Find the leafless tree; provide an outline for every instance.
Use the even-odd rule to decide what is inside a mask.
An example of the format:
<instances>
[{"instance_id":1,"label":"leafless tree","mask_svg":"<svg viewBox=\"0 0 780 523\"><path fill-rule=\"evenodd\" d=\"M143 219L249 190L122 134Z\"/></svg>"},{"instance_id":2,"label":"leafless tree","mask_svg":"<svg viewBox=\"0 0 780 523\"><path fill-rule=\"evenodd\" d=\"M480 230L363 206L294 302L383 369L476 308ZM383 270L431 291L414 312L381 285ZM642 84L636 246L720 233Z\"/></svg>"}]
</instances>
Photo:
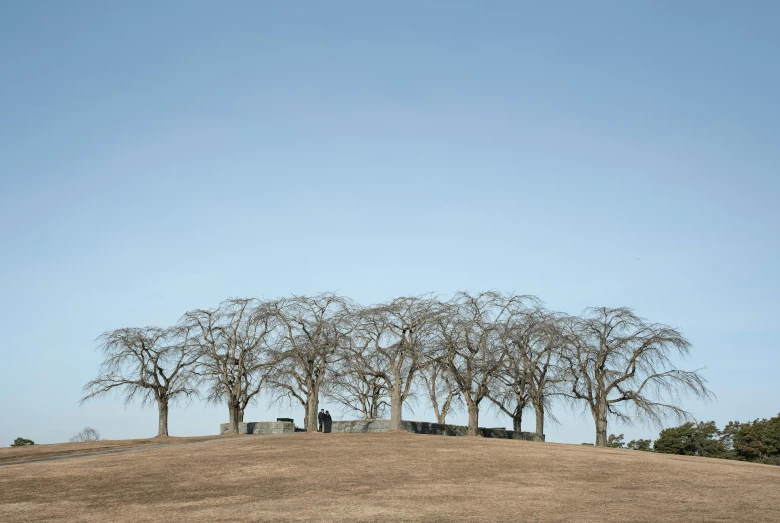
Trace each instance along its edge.
<instances>
[{"instance_id":1,"label":"leafless tree","mask_svg":"<svg viewBox=\"0 0 780 523\"><path fill-rule=\"evenodd\" d=\"M510 305L503 316L503 321L496 325L497 338L502 354L502 364L495 374L493 386L488 390L487 397L499 410L509 416L512 421L514 431L521 431L524 410L529 406L528 374L522 358L518 357L513 335L517 324L521 323L522 319L525 315L526 307L521 300Z\"/></svg>"},{"instance_id":2,"label":"leafless tree","mask_svg":"<svg viewBox=\"0 0 780 523\"><path fill-rule=\"evenodd\" d=\"M197 334L192 338L200 357L197 373L201 382L207 389L206 399L214 403L226 400L229 412L229 432L238 433L238 425L243 419L245 409L259 394L268 365L267 359L278 323L274 307L269 303L253 298L234 298L223 301L216 309L206 310L201 309L187 312L181 320L181 326Z\"/></svg>"},{"instance_id":3,"label":"leafless tree","mask_svg":"<svg viewBox=\"0 0 780 523\"><path fill-rule=\"evenodd\" d=\"M85 427L84 429L69 439L70 442L81 442L100 441L100 435L97 429L90 427Z\"/></svg>"},{"instance_id":4,"label":"leafless tree","mask_svg":"<svg viewBox=\"0 0 780 523\"><path fill-rule=\"evenodd\" d=\"M420 378L430 401L438 424L446 424L446 416L452 411L462 405L461 393L457 385L447 373L446 369L438 359L430 359L422 368L420 374Z\"/></svg>"},{"instance_id":5,"label":"leafless tree","mask_svg":"<svg viewBox=\"0 0 780 523\"><path fill-rule=\"evenodd\" d=\"M448 304L447 313L438 319L438 333L439 339L438 350L440 360L459 389L468 410L468 435L478 436L479 404L488 394L497 374L502 368L504 361L500 327L512 311L531 298L523 296L507 296L494 292L485 292L473 295L461 291Z\"/></svg>"},{"instance_id":6,"label":"leafless tree","mask_svg":"<svg viewBox=\"0 0 780 523\"><path fill-rule=\"evenodd\" d=\"M608 416L631 424L636 418L658 424L669 414L683 421L692 416L679 406L681 394L690 394L705 401L713 396L705 385L706 381L698 371L686 371L675 368L670 356L684 357L690 352L690 343L679 331L665 325L648 323L635 315L630 308L587 308L582 318L571 318L566 323L566 347L562 359L566 365L570 399L585 401L596 423L596 446L606 446Z\"/></svg>"},{"instance_id":7,"label":"leafless tree","mask_svg":"<svg viewBox=\"0 0 780 523\"><path fill-rule=\"evenodd\" d=\"M498 379L506 381L508 376L515 387L511 390L518 395L519 403L521 390L526 395L522 398L533 407L536 416L535 439L541 442L544 438L544 425L547 418L555 420L550 410L551 398L558 393L563 379L563 375L560 358L563 343L557 315L538 306L521 310L512 317L512 322L508 325L505 364L505 371Z\"/></svg>"},{"instance_id":8,"label":"leafless tree","mask_svg":"<svg viewBox=\"0 0 780 523\"><path fill-rule=\"evenodd\" d=\"M358 322L359 326L354 336L355 342L351 356L359 360L362 367L368 375L378 378L390 394L391 430L402 430L403 404L409 398L416 375L425 361L425 354L432 346L435 316L439 313L436 302L428 297L403 297L386 304L363 309Z\"/></svg>"},{"instance_id":9,"label":"leafless tree","mask_svg":"<svg viewBox=\"0 0 780 523\"><path fill-rule=\"evenodd\" d=\"M325 293L311 297L301 296L280 300L275 303L275 314L280 324L280 336L273 355L273 368L268 377L271 390L276 400L298 401L304 408L305 413L304 424L308 432L316 432L320 392L327 374L332 370L332 365L337 361L340 348L349 343L349 333L352 328L351 320L355 306L348 300L331 293Z\"/></svg>"},{"instance_id":10,"label":"leafless tree","mask_svg":"<svg viewBox=\"0 0 780 523\"><path fill-rule=\"evenodd\" d=\"M494 389L488 393L488 398L500 411L509 416L512 421L514 431L521 431L523 414L526 409L530 406L525 371L514 366L514 361L504 359L504 369L496 374Z\"/></svg>"},{"instance_id":11,"label":"leafless tree","mask_svg":"<svg viewBox=\"0 0 780 523\"><path fill-rule=\"evenodd\" d=\"M142 406L155 401L158 408L158 436L168 435L168 412L170 404L182 397L190 397L197 394L191 371L197 360L197 354L191 350L190 333L187 329L163 329L155 327L125 328L104 333L98 339L98 349L105 355L97 378L86 384L81 402L116 391L122 391L126 405L140 396Z\"/></svg>"},{"instance_id":12,"label":"leafless tree","mask_svg":"<svg viewBox=\"0 0 780 523\"><path fill-rule=\"evenodd\" d=\"M376 419L385 415L389 406L387 390L379 378L368 373L361 364L363 360L346 355L339 359L339 366L333 370L331 379L326 380L323 390L324 395L327 399L336 403L346 412L353 412L359 414L364 420Z\"/></svg>"}]
</instances>

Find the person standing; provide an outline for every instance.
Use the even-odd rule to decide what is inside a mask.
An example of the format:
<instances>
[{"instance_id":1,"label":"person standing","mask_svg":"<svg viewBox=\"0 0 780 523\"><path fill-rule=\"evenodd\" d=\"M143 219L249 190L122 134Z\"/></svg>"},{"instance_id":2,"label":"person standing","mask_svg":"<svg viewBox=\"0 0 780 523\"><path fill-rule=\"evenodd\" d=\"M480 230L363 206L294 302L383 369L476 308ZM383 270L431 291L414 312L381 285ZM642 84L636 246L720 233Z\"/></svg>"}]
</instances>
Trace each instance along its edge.
<instances>
[{"instance_id":1,"label":"person standing","mask_svg":"<svg viewBox=\"0 0 780 523\"><path fill-rule=\"evenodd\" d=\"M318 414L318 432L323 432L324 430L325 415L325 411L326 410L322 409L321 410Z\"/></svg>"},{"instance_id":2,"label":"person standing","mask_svg":"<svg viewBox=\"0 0 780 523\"><path fill-rule=\"evenodd\" d=\"M330 433L332 428L332 418L329 412L326 409L325 414L325 420L324 418L325 425L324 429L326 433Z\"/></svg>"}]
</instances>

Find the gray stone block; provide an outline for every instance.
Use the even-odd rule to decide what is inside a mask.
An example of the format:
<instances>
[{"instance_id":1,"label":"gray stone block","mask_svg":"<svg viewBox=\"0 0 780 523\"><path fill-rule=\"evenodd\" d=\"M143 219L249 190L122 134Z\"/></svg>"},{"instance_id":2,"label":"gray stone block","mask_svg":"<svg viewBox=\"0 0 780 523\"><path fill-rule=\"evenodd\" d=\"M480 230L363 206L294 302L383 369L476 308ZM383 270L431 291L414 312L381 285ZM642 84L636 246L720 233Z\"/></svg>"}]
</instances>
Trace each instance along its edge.
<instances>
[{"instance_id":1,"label":"gray stone block","mask_svg":"<svg viewBox=\"0 0 780 523\"><path fill-rule=\"evenodd\" d=\"M239 423L238 429L239 434L276 434L293 433L295 429L294 423L285 421L278 421L274 422L245 422ZM229 424L225 423L220 425L220 434L228 433Z\"/></svg>"},{"instance_id":2,"label":"gray stone block","mask_svg":"<svg viewBox=\"0 0 780 523\"><path fill-rule=\"evenodd\" d=\"M373 420L340 420L332 422L331 432L338 433L355 433L357 432L364 433L385 432L390 430L390 420L384 419L377 419Z\"/></svg>"}]
</instances>

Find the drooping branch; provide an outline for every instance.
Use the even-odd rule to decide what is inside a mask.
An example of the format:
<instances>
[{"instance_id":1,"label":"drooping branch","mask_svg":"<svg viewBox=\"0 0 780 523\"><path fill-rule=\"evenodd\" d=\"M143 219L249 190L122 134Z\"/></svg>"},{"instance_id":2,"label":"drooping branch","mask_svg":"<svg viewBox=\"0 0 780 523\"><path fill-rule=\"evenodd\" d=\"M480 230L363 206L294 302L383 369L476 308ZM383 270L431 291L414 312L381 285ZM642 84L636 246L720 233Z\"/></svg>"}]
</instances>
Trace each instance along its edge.
<instances>
[{"instance_id":1,"label":"drooping branch","mask_svg":"<svg viewBox=\"0 0 780 523\"><path fill-rule=\"evenodd\" d=\"M126 405L139 398L142 406L152 403L157 403L160 419L157 435L167 435L167 419L168 405L182 398L197 395L197 390L192 370L198 360L198 354L191 350L190 330L177 328L165 329L154 327L119 329L102 334L98 339L98 348L105 358L100 366L98 377L86 384L81 402L116 392L123 394Z\"/></svg>"}]
</instances>

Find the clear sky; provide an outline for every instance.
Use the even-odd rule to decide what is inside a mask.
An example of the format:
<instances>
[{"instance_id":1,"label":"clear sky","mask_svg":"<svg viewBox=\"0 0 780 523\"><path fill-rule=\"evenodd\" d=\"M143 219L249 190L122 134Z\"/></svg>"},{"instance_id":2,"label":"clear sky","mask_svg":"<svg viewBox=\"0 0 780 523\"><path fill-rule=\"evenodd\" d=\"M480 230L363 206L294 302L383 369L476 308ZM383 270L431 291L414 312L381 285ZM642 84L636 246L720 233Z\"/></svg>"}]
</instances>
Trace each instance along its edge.
<instances>
[{"instance_id":1,"label":"clear sky","mask_svg":"<svg viewBox=\"0 0 780 523\"><path fill-rule=\"evenodd\" d=\"M724 422L774 416L779 413L780 215L780 2L766 1L417 2L58 2L0 1L0 446L20 436L44 443L64 441L88 424L112 439L155 435L156 411L108 398L77 406L82 386L95 375L100 359L93 340L104 331L121 327L172 324L188 309L213 306L230 295L267 297L335 291L367 304L418 293L493 289L538 295L551 308L575 314L588 306L632 306L640 316L680 328L694 346L684 368L701 368L718 398L713 403L684 402L699 419ZM227 408L196 403L171 411L172 435L215 434ZM595 439L591 417L557 407L561 425L547 430L549 440L578 443ZM247 411L248 421L303 416L302 408L267 408L265 400ZM608 431L655 438L656 427L611 425ZM483 411L482 426L512 426L508 418ZM422 403L408 419L433 419ZM465 423L464 412L449 421Z\"/></svg>"}]
</instances>

